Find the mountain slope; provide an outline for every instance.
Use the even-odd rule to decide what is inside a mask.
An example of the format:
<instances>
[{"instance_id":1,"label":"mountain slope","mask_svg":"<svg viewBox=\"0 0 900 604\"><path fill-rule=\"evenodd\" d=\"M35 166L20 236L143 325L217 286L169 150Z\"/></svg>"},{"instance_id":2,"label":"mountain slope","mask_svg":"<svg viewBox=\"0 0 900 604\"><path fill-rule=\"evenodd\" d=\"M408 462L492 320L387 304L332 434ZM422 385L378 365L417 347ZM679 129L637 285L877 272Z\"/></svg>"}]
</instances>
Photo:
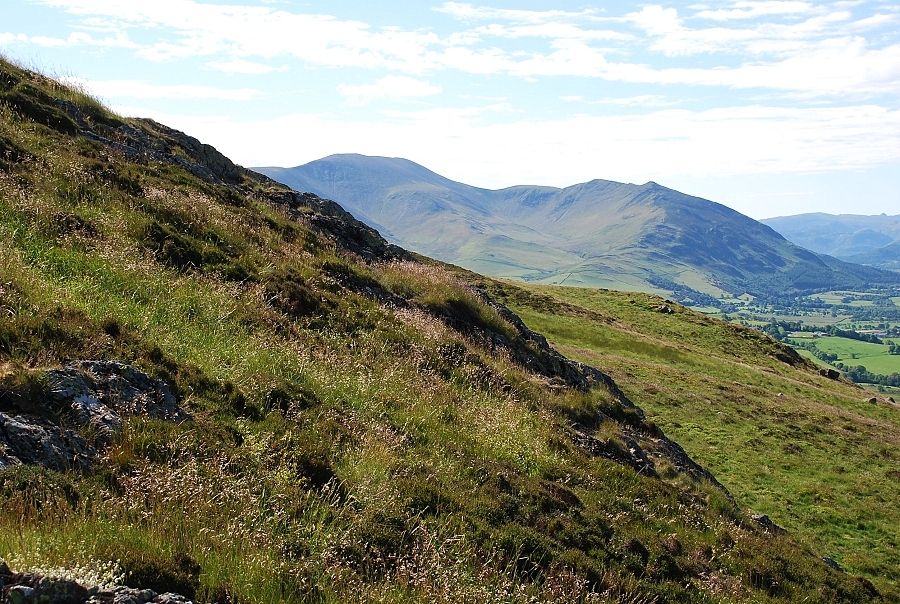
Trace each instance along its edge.
<instances>
[{"instance_id":1,"label":"mountain slope","mask_svg":"<svg viewBox=\"0 0 900 604\"><path fill-rule=\"evenodd\" d=\"M772 218L761 221L780 233L789 240L813 251L838 257L851 262L865 264L892 270L900 269L900 215L833 215L821 213L814 213Z\"/></svg>"},{"instance_id":2,"label":"mountain slope","mask_svg":"<svg viewBox=\"0 0 900 604\"><path fill-rule=\"evenodd\" d=\"M152 121L119 118L85 96L6 62L0 66L0 363L0 551L3 600L14 586L36 586L41 600L62 575L71 601L88 598L84 582L104 589L118 583L215 602L593 602L870 601L878 596L873 584L828 566L805 545L736 506L721 485L650 422L605 373L565 358L466 276L392 246L330 201L294 191L235 165L208 146Z\"/></svg>"},{"instance_id":3,"label":"mountain slope","mask_svg":"<svg viewBox=\"0 0 900 604\"><path fill-rule=\"evenodd\" d=\"M768 227L719 204L683 194L651 182L640 186L599 180L564 188L518 186L494 192L451 181L407 160L338 154L296 168L258 168L261 172L295 188L338 200L354 215L381 230L390 240L420 252L488 274L538 282L646 288L655 285L668 291L673 283L717 296L723 291L735 294L776 295L824 288L859 287L866 283L900 283L896 275L852 265L796 247Z\"/></svg>"},{"instance_id":4,"label":"mountain slope","mask_svg":"<svg viewBox=\"0 0 900 604\"><path fill-rule=\"evenodd\" d=\"M900 562L896 527L900 522L900 512L889 503L900 497L897 475L900 407L885 394L878 394L842 380L834 380L804 365L777 361L778 345L769 338L673 305L670 312L659 312L664 300L650 295L603 290L531 285L524 289L490 281L487 287L518 312L530 327L541 330L556 347L575 358L605 367L629 395L641 398L648 417L677 438L693 456L711 468L738 500L806 539L818 551L892 589L900 598Z\"/></svg>"}]
</instances>

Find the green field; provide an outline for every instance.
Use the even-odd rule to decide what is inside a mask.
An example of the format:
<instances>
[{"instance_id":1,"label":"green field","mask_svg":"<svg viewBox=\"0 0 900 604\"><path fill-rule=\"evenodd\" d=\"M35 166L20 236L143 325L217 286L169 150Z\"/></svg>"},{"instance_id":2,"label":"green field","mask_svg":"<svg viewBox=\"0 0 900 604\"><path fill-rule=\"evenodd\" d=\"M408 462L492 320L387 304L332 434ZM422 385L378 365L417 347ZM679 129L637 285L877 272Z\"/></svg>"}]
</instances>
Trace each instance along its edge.
<instances>
[{"instance_id":1,"label":"green field","mask_svg":"<svg viewBox=\"0 0 900 604\"><path fill-rule=\"evenodd\" d=\"M900 307L900 297L893 297L892 300L896 306Z\"/></svg>"},{"instance_id":2,"label":"green field","mask_svg":"<svg viewBox=\"0 0 900 604\"><path fill-rule=\"evenodd\" d=\"M841 337L827 336L818 338L812 340L820 351L837 354L841 363L853 366L860 365L865 367L869 372L886 375L900 372L900 355L889 355L887 345L859 341Z\"/></svg>"},{"instance_id":3,"label":"green field","mask_svg":"<svg viewBox=\"0 0 900 604\"><path fill-rule=\"evenodd\" d=\"M897 468L900 416L895 406L866 404L867 394L858 386L821 377L813 364L789 365L773 357L783 349L768 337L680 308L672 316L658 312L661 300L651 296L570 288L532 287L530 297L507 291L506 300L531 327L544 333L563 353L608 371L633 399L641 402L649 417L716 474L741 504L767 515L802 538L821 555L832 556L852 571L864 574L899 598L900 560L898 538L900 491L891 473ZM882 347L844 345L848 352L855 350L873 354Z\"/></svg>"},{"instance_id":4,"label":"green field","mask_svg":"<svg viewBox=\"0 0 900 604\"><path fill-rule=\"evenodd\" d=\"M817 298L821 299L825 304L834 305L842 304L842 299L846 297L867 295L867 292L855 291L833 291L829 292L819 293L808 296L810 299ZM849 303L850 305L863 306L867 304L860 304L860 302L867 302L865 301L857 301Z\"/></svg>"}]
</instances>

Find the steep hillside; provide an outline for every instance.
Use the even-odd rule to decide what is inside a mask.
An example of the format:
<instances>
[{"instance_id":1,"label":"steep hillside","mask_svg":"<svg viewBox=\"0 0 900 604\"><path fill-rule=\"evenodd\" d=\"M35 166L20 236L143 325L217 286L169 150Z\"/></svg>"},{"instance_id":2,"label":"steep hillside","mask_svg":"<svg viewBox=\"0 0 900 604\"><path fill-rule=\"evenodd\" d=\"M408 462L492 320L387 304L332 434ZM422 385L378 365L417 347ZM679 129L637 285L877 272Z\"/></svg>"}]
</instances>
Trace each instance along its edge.
<instances>
[{"instance_id":1,"label":"steep hillside","mask_svg":"<svg viewBox=\"0 0 900 604\"><path fill-rule=\"evenodd\" d=\"M628 395L640 399L649 419L677 437L689 453L710 468L742 505L765 514L853 572L865 573L896 597L900 597L900 551L896 527L900 525L900 513L892 503L900 498L898 479L900 408L888 395L869 392L796 358L789 350L762 334L716 320L650 295L561 287L532 286L527 289L488 281L485 286L519 313L530 327L543 331L554 346L576 359L606 367Z\"/></svg>"},{"instance_id":2,"label":"steep hillside","mask_svg":"<svg viewBox=\"0 0 900 604\"><path fill-rule=\"evenodd\" d=\"M0 64L0 558L3 599L179 602L165 591L209 602L794 602L867 602L880 597L872 583L831 567L814 551L762 518L753 518L634 405L606 374L565 358L464 276L393 246L331 202L291 190L236 166L209 146L154 122L119 118L85 96L5 62Z\"/></svg>"},{"instance_id":3,"label":"steep hillside","mask_svg":"<svg viewBox=\"0 0 900 604\"><path fill-rule=\"evenodd\" d=\"M835 215L819 213L772 218L762 221L796 244L819 253L828 254L849 261L894 270L900 269L900 215Z\"/></svg>"},{"instance_id":4,"label":"steep hillside","mask_svg":"<svg viewBox=\"0 0 900 604\"><path fill-rule=\"evenodd\" d=\"M797 247L767 227L722 205L674 191L651 182L640 186L599 180L564 188L518 186L493 192L454 182L407 160L351 155L336 155L294 168L259 168L262 172L290 186L339 201L358 218L378 228L395 244L493 276L512 277L532 282L669 291L688 288L718 297L723 292L772 296L821 289L862 287L867 284L900 282L898 275L853 265Z\"/></svg>"}]
</instances>

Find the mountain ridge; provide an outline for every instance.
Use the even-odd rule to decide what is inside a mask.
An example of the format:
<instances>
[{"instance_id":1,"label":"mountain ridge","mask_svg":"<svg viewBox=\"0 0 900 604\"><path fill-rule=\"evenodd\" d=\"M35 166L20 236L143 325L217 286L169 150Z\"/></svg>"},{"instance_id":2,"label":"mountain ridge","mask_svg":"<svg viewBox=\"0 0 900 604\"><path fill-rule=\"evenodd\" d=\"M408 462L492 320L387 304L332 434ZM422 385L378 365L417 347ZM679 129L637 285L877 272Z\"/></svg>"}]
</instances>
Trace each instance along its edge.
<instances>
[{"instance_id":1,"label":"mountain ridge","mask_svg":"<svg viewBox=\"0 0 900 604\"><path fill-rule=\"evenodd\" d=\"M892 270L900 270L900 215L889 215L885 213L879 215L833 214L819 212L763 219L763 223L773 227L788 239L814 251L831 255L847 261Z\"/></svg>"},{"instance_id":2,"label":"mountain ridge","mask_svg":"<svg viewBox=\"0 0 900 604\"><path fill-rule=\"evenodd\" d=\"M521 185L492 190L455 182L407 159L371 157L358 154L337 154L294 168L257 168L262 172L289 185L335 199L363 221L381 228L390 240L427 255L487 274L536 282L610 286L621 284L664 291L668 282L713 296L749 293L762 296L841 287L859 287L868 282L900 283L898 276L857 266L795 246L773 229L718 203L675 191L652 181L640 185L597 179L563 188Z\"/></svg>"}]
</instances>

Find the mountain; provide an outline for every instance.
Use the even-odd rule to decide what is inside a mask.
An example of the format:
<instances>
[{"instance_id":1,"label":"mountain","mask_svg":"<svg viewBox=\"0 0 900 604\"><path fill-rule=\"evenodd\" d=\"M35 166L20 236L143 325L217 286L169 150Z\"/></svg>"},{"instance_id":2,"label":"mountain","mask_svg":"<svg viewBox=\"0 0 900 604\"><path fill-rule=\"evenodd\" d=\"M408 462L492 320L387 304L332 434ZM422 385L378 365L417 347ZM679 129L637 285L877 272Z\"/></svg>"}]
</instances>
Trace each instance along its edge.
<instances>
[{"instance_id":1,"label":"mountain","mask_svg":"<svg viewBox=\"0 0 900 604\"><path fill-rule=\"evenodd\" d=\"M119 117L79 91L0 59L0 601L263 602L671 602L868 602L892 598L891 580L856 577L769 518L740 506L732 493L663 432L608 374L564 356L494 296L483 278L395 247L334 203L284 186L236 165L210 146L154 121ZM760 333L735 327L734 336L795 383L825 382L812 366ZM847 436L870 418L862 414L837 419ZM803 497L825 516L835 503L811 493ZM630 378L629 390L644 397L643 379ZM874 407L879 422L892 422L888 407ZM739 402L745 386L724 385ZM509 284L501 295L514 297L520 290ZM700 317L679 307L677 317ZM874 578L880 566L862 570Z\"/></svg>"},{"instance_id":2,"label":"mountain","mask_svg":"<svg viewBox=\"0 0 900 604\"><path fill-rule=\"evenodd\" d=\"M864 264L892 270L900 270L900 215L834 215L822 213L811 213L792 216L770 218L762 221L796 244L817 252L834 256L850 262Z\"/></svg>"},{"instance_id":3,"label":"mountain","mask_svg":"<svg viewBox=\"0 0 900 604\"><path fill-rule=\"evenodd\" d=\"M724 292L765 296L825 289L861 287L868 284L900 282L895 274L847 263L825 255L816 254L790 243L774 230L720 204L684 194L651 182L639 185L597 180L564 188L521 186L491 191L452 181L408 160L357 155L335 155L293 168L256 168L263 173L294 188L337 200L356 217L377 229L391 241L415 251L483 273L541 283L669 290L687 288L718 297Z\"/></svg>"}]
</instances>

